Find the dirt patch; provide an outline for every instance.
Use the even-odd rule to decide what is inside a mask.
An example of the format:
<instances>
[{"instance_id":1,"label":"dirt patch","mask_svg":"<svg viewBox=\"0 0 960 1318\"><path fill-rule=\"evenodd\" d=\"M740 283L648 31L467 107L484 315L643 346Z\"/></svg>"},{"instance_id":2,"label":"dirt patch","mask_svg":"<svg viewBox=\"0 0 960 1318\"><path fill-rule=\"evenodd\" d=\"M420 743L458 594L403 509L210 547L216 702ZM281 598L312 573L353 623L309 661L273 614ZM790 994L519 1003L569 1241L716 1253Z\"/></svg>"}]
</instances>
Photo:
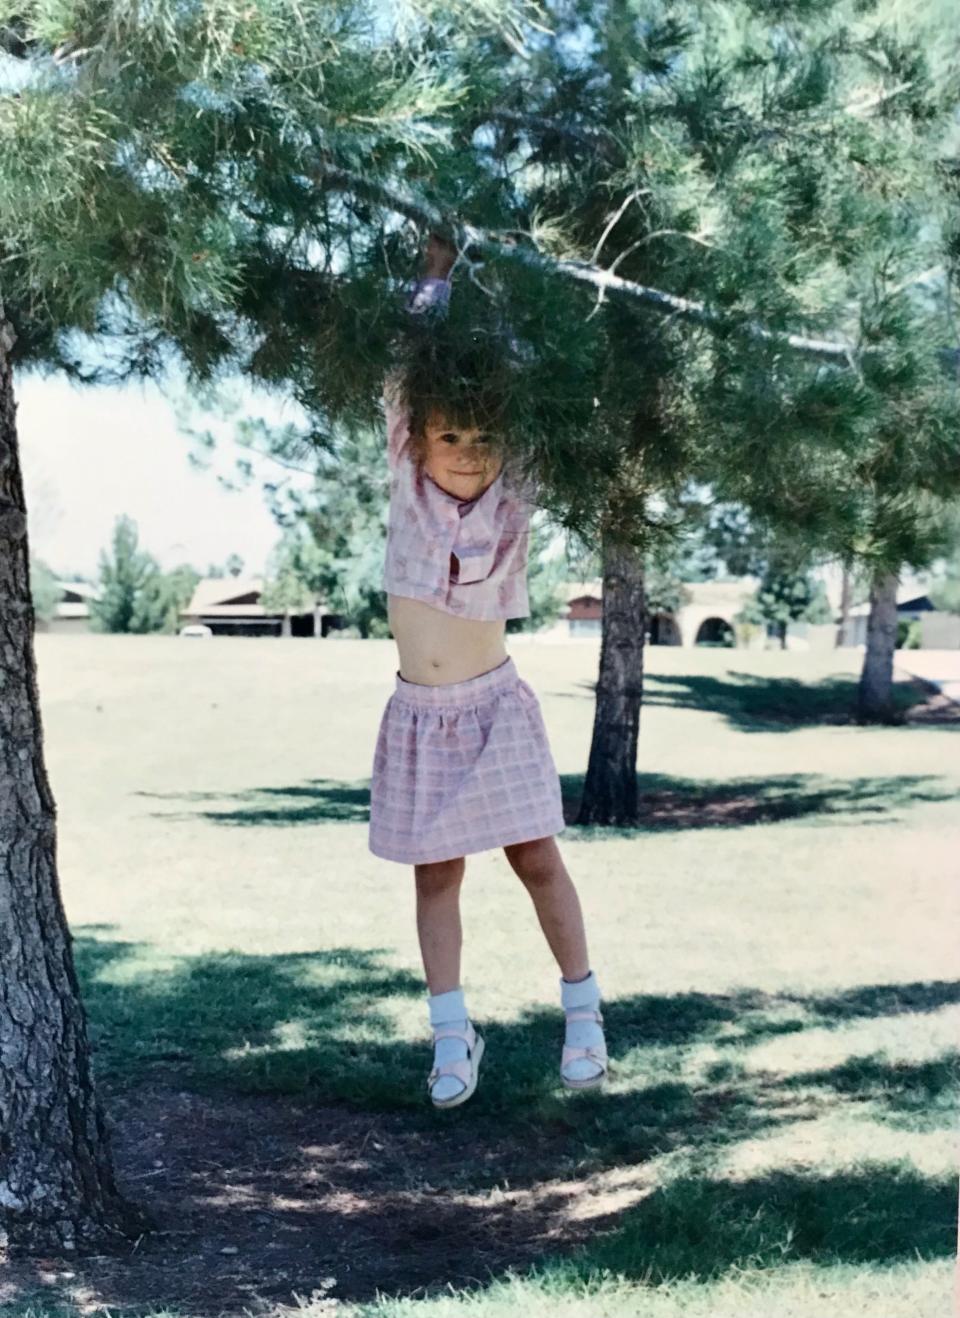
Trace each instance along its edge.
<instances>
[{"instance_id":1,"label":"dirt patch","mask_svg":"<svg viewBox=\"0 0 960 1318\"><path fill-rule=\"evenodd\" d=\"M463 1159L479 1156L461 1123L420 1132L402 1115L361 1114L268 1096L202 1095L180 1088L167 1067L164 1081L107 1099L118 1179L123 1192L149 1212L156 1226L119 1255L4 1259L0 1283L0 1302L49 1292L50 1302L72 1300L82 1311L123 1313L127 1308L166 1307L194 1318L298 1311L297 1298L327 1301L333 1314L341 1301L371 1300L378 1294L423 1296L439 1288L485 1283L507 1267L524 1268L547 1253L562 1253L614 1222L616 1212L648 1191L640 1169L583 1180L547 1181L528 1188L465 1193L444 1188L462 1177ZM516 1166L519 1149L483 1143L485 1165Z\"/></svg>"}]
</instances>

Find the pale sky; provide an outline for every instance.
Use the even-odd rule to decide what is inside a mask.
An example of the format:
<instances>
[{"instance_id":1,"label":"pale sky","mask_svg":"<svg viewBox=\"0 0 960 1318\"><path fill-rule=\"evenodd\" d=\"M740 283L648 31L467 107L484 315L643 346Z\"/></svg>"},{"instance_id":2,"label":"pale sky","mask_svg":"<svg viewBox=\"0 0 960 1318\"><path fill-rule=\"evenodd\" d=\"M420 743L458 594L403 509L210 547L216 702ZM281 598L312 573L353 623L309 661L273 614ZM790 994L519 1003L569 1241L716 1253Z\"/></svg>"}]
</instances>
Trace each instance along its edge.
<instances>
[{"instance_id":1,"label":"pale sky","mask_svg":"<svg viewBox=\"0 0 960 1318\"><path fill-rule=\"evenodd\" d=\"M244 573L259 574L280 533L267 509L259 482L240 492L225 491L215 472L230 473L239 450L232 440L232 425L224 427L210 471L198 471L187 461L193 442L178 430L172 403L152 384L110 388L77 387L62 378L20 375L15 382L31 551L57 572L97 576L99 550L109 545L116 516L126 513L138 523L140 547L153 554L165 570L189 561L203 574L211 563L221 563L234 551L244 559ZM269 400L250 396L250 415L295 419ZM192 423L214 429L214 417Z\"/></svg>"}]
</instances>

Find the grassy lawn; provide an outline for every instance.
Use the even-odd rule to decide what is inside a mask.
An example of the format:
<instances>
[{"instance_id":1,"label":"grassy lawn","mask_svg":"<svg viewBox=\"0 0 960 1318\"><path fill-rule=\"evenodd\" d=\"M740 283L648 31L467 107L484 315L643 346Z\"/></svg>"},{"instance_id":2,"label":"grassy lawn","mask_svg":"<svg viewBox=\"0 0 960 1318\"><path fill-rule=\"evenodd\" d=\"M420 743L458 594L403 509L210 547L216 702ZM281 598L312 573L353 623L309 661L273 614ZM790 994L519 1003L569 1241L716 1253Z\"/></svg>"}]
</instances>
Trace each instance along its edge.
<instances>
[{"instance_id":1,"label":"grassy lawn","mask_svg":"<svg viewBox=\"0 0 960 1318\"><path fill-rule=\"evenodd\" d=\"M479 1091L465 1108L437 1114L424 1101L429 1051L409 872L366 851L367 786L377 721L393 680L395 650L385 642L39 636L38 660L49 769L58 804L60 869L104 1100L115 1128L121 1184L170 1228L125 1261L77 1260L0 1284L2 1318L90 1313L297 1313L303 1318L497 1318L510 1314L629 1318L821 1318L942 1318L948 1311L956 1233L956 1170L960 724L863 729L847 721L857 656L651 649L640 753L645 820L634 830L567 829L561 844L580 891L604 997L613 1073L605 1092L569 1095L559 1085L558 977L523 890L499 853L471 858L464 893L465 987L489 1046ZM572 812L589 750L597 644L512 639L517 666L538 692Z\"/></svg>"}]
</instances>

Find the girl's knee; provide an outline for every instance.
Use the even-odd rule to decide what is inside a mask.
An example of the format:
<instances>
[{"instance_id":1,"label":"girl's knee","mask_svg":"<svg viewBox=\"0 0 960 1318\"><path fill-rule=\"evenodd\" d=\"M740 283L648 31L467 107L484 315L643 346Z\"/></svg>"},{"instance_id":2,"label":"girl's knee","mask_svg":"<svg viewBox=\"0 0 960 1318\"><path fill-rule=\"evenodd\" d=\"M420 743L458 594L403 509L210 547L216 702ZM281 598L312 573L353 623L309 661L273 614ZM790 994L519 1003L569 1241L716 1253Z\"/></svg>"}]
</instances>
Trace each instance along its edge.
<instances>
[{"instance_id":1,"label":"girl's knee","mask_svg":"<svg viewBox=\"0 0 960 1318\"><path fill-rule=\"evenodd\" d=\"M564 873L564 867L553 836L503 847L504 852L511 866L524 883L541 885L552 881Z\"/></svg>"},{"instance_id":2,"label":"girl's knee","mask_svg":"<svg viewBox=\"0 0 960 1318\"><path fill-rule=\"evenodd\" d=\"M465 861L463 857L437 862L414 865L416 885L420 892L435 893L460 884L465 870Z\"/></svg>"}]
</instances>

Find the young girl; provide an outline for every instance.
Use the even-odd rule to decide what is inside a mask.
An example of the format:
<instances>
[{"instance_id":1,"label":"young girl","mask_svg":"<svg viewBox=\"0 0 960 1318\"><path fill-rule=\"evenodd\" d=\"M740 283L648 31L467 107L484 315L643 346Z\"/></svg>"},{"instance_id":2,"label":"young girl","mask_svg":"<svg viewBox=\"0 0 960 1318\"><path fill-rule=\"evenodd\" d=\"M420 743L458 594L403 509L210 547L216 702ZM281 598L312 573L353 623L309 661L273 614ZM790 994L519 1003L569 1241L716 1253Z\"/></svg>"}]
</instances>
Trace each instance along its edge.
<instances>
[{"instance_id":1,"label":"young girl","mask_svg":"<svg viewBox=\"0 0 960 1318\"><path fill-rule=\"evenodd\" d=\"M470 1019L460 981L461 928L459 900L466 855L500 846L531 897L542 929L561 972L560 991L567 1022L559 1070L565 1086L586 1089L602 1082L608 1070L598 982L589 964L581 907L553 836L564 828L558 779L537 698L518 673L505 648L505 621L529 615L526 576L530 501L509 481L499 448L481 428L421 406L393 379L385 389L391 493L385 576L390 626L399 649L399 672L380 724L372 775L369 846L376 856L414 866L419 940L427 985L435 1058L426 1084L434 1106L446 1108L464 1103L475 1090L485 1042ZM446 305L457 250L434 235L428 242L426 276L415 286L409 305L413 313Z\"/></svg>"}]
</instances>

